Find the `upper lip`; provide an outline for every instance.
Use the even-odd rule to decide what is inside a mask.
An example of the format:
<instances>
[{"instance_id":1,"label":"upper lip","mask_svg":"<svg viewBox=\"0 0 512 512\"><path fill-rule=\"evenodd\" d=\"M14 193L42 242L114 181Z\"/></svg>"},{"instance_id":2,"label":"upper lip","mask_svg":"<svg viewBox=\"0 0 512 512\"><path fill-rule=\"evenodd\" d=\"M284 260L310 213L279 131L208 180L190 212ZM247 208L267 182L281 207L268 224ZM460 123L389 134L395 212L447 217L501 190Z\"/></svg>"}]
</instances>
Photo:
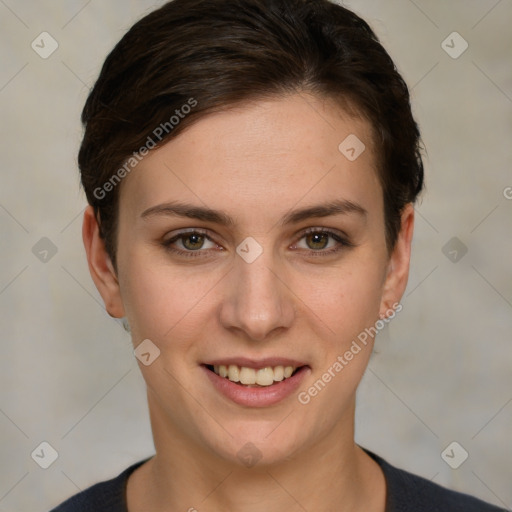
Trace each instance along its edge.
<instances>
[{"instance_id":1,"label":"upper lip","mask_svg":"<svg viewBox=\"0 0 512 512\"><path fill-rule=\"evenodd\" d=\"M254 359L243 357L228 357L226 358L219 358L205 362L204 365L210 365L212 366L223 365L227 366L232 365L236 365L240 367L259 369L267 367L286 366L298 367L307 366L306 363L287 358L277 357L268 357L260 359Z\"/></svg>"}]
</instances>

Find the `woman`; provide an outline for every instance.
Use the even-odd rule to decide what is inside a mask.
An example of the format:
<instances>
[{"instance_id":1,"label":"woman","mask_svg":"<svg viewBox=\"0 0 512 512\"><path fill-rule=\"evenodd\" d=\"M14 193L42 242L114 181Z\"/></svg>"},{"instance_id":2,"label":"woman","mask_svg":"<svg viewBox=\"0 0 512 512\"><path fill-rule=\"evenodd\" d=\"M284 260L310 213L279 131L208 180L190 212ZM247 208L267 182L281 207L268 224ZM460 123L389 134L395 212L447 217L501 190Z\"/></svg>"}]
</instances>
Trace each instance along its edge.
<instances>
[{"instance_id":1,"label":"woman","mask_svg":"<svg viewBox=\"0 0 512 512\"><path fill-rule=\"evenodd\" d=\"M115 479L94 486L57 507L55 511L267 511L280 510L392 512L397 511L490 511L499 509L397 469L354 443L355 393L372 351L375 334L401 308L400 300L407 284L414 219L413 205L424 185L417 124L412 117L407 87L367 23L348 10L325 0L174 0L142 19L125 35L107 59L82 113L85 132L78 160L89 206L84 215L83 236L91 275L112 317L126 318L146 385L156 455L129 468Z\"/></svg>"}]
</instances>

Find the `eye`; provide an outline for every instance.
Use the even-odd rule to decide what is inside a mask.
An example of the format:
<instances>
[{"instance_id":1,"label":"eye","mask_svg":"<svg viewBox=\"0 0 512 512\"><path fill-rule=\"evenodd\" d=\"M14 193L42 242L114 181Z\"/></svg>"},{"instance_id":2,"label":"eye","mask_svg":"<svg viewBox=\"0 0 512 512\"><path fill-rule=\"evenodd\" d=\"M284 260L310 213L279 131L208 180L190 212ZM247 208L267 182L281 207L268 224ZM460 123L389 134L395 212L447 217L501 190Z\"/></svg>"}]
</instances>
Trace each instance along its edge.
<instances>
[{"instance_id":1,"label":"eye","mask_svg":"<svg viewBox=\"0 0 512 512\"><path fill-rule=\"evenodd\" d=\"M316 256L327 255L335 253L347 247L353 247L353 244L345 237L336 232L324 229L316 228L311 228L303 233L298 243L293 248L303 249L312 253Z\"/></svg>"},{"instance_id":2,"label":"eye","mask_svg":"<svg viewBox=\"0 0 512 512\"><path fill-rule=\"evenodd\" d=\"M308 253L313 256L327 256L354 246L346 237L336 232L327 229L317 228L310 228L304 231L296 244L290 248L295 249L299 249ZM169 239L164 241L163 244L168 251L184 257L207 257L211 250L222 250L224 249L214 242L206 233L196 229L192 231L184 232L179 233Z\"/></svg>"},{"instance_id":3,"label":"eye","mask_svg":"<svg viewBox=\"0 0 512 512\"><path fill-rule=\"evenodd\" d=\"M211 238L201 231L195 230L196 231L182 232L167 240L163 244L166 248L168 250L177 254L189 257L202 256L211 249L220 247L212 241Z\"/></svg>"}]
</instances>

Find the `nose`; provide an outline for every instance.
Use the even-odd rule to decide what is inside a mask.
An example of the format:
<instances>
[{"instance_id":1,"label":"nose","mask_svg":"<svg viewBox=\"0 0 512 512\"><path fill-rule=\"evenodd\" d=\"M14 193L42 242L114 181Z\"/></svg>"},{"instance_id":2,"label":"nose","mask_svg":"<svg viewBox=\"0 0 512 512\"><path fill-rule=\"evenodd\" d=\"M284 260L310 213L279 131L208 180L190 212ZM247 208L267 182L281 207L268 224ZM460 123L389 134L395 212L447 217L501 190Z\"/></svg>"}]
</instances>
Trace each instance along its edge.
<instances>
[{"instance_id":1,"label":"nose","mask_svg":"<svg viewBox=\"0 0 512 512\"><path fill-rule=\"evenodd\" d=\"M255 261L248 263L240 257L236 257L234 263L235 268L228 274L229 285L221 307L220 320L224 328L244 334L247 339L254 341L264 341L279 331L289 328L294 320L295 310L293 303L293 294L286 285L285 276L277 270L279 268L272 260L272 255L264 252Z\"/></svg>"}]
</instances>

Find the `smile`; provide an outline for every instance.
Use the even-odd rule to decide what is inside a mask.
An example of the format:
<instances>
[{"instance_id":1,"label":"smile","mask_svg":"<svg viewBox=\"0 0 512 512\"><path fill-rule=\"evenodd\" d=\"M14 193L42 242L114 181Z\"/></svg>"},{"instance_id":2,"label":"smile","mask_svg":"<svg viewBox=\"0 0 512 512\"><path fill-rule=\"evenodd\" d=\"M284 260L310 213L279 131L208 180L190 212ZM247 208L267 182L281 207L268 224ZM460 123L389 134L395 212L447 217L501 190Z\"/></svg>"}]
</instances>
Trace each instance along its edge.
<instances>
[{"instance_id":1,"label":"smile","mask_svg":"<svg viewBox=\"0 0 512 512\"><path fill-rule=\"evenodd\" d=\"M257 360L240 357L211 361L200 365L213 388L223 396L236 404L248 407L266 407L275 405L294 394L307 376L311 374L310 366L300 361L275 357Z\"/></svg>"},{"instance_id":2,"label":"smile","mask_svg":"<svg viewBox=\"0 0 512 512\"><path fill-rule=\"evenodd\" d=\"M245 366L241 366L234 364L209 365L206 367L221 377L226 378L232 382L247 386L262 386L260 387L270 386L277 382L280 382L292 376L299 367L293 366L288 366L278 365L273 367L269 366L257 369Z\"/></svg>"}]
</instances>

